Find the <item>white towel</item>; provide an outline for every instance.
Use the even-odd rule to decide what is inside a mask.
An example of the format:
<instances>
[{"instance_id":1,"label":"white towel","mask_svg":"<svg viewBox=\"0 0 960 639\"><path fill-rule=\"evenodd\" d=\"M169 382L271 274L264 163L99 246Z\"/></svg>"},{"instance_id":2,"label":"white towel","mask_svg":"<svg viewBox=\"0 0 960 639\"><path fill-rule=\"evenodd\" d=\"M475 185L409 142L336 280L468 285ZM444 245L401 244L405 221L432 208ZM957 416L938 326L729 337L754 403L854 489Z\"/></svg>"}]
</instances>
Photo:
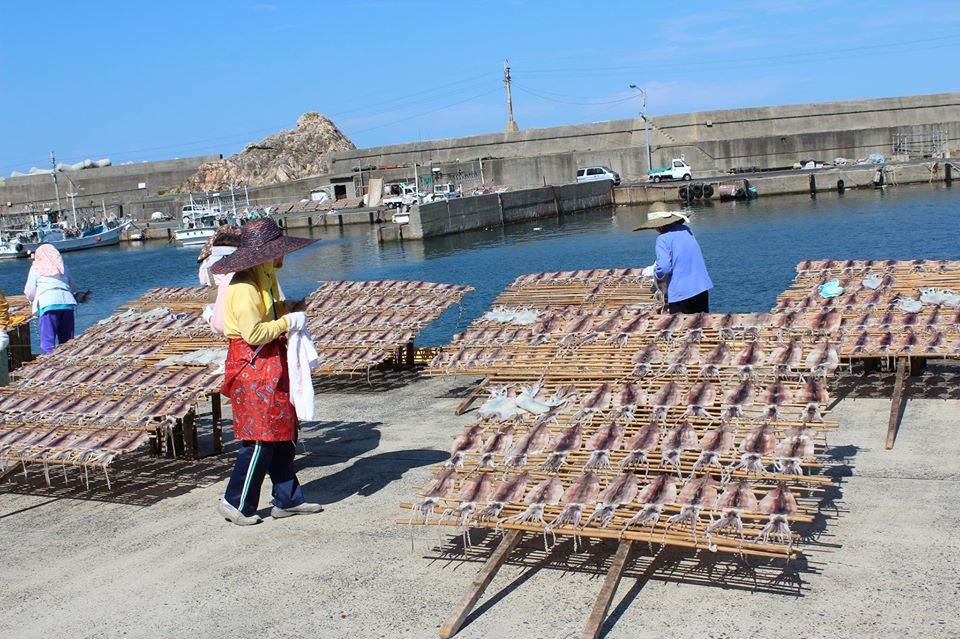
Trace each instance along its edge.
<instances>
[{"instance_id":1,"label":"white towel","mask_svg":"<svg viewBox=\"0 0 960 639\"><path fill-rule=\"evenodd\" d=\"M287 356L290 381L290 398L295 408L298 419L302 421L312 421L314 417L315 402L314 397L314 391L310 369L316 367L318 363L318 355L308 331L304 329L288 332L288 341Z\"/></svg>"}]
</instances>

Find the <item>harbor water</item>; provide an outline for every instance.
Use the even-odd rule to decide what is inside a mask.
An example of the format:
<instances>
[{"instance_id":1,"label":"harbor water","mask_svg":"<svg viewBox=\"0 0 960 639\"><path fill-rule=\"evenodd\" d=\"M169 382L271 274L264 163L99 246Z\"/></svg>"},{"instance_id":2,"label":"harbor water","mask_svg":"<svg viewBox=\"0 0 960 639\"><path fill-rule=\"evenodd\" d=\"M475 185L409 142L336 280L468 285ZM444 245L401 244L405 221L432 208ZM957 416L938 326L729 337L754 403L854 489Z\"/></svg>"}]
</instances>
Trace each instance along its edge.
<instances>
[{"instance_id":1,"label":"harbor water","mask_svg":"<svg viewBox=\"0 0 960 639\"><path fill-rule=\"evenodd\" d=\"M955 234L960 226L960 190L926 185L885 190L819 194L815 200L807 196L776 197L746 202L708 202L694 207L693 229L701 245L715 287L710 293L712 312L768 310L793 277L795 264L804 259L960 259L960 245ZM300 297L312 291L322 279L413 279L471 285L477 289L428 328L418 342L424 345L443 344L487 308L500 291L520 274L543 271L646 266L653 261L654 231L631 232L645 217L646 207L624 207L571 214L504 227L413 242L378 245L370 227L318 227L293 233L314 236L320 242L288 257L279 277L289 297ZM81 288L93 290L92 301L78 308L78 330L83 330L152 287L197 286L197 247L181 247L162 242L147 242L64 254L64 259ZM30 260L10 260L0 263L0 288L9 295L22 294Z\"/></svg>"}]
</instances>

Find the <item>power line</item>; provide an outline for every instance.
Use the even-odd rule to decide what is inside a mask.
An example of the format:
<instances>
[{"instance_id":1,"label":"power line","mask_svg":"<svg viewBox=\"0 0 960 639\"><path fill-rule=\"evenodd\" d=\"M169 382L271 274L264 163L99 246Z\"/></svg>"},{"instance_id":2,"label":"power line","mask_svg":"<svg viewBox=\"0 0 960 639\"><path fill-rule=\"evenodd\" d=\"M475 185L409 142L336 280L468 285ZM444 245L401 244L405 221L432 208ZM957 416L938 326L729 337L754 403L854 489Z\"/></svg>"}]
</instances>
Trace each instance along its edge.
<instances>
[{"instance_id":1,"label":"power line","mask_svg":"<svg viewBox=\"0 0 960 639\"><path fill-rule=\"evenodd\" d=\"M597 106L617 104L633 100L638 96L632 94L627 96L609 100L575 101L561 99L550 97L533 90L517 85L514 81L514 86L523 92L547 101L570 105L585 106Z\"/></svg>"}]
</instances>

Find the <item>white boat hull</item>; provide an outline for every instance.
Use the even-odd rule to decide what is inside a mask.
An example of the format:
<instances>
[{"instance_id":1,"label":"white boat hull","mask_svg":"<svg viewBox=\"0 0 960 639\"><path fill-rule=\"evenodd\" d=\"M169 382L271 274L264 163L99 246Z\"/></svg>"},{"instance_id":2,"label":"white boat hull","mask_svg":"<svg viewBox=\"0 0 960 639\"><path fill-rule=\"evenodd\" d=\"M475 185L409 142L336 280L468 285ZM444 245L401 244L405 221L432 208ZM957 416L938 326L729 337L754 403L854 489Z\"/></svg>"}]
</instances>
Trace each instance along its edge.
<instances>
[{"instance_id":1,"label":"white boat hull","mask_svg":"<svg viewBox=\"0 0 960 639\"><path fill-rule=\"evenodd\" d=\"M119 244L121 234L130 224L130 222L125 222L116 227L96 234L75 238L69 238L47 242L55 247L60 252L65 252L95 248ZM29 243L24 245L24 250L29 253L34 252L40 243Z\"/></svg>"},{"instance_id":2,"label":"white boat hull","mask_svg":"<svg viewBox=\"0 0 960 639\"><path fill-rule=\"evenodd\" d=\"M216 234L216 228L204 227L205 228L185 229L179 229L175 231L176 240L185 246L197 245L201 245Z\"/></svg>"}]
</instances>

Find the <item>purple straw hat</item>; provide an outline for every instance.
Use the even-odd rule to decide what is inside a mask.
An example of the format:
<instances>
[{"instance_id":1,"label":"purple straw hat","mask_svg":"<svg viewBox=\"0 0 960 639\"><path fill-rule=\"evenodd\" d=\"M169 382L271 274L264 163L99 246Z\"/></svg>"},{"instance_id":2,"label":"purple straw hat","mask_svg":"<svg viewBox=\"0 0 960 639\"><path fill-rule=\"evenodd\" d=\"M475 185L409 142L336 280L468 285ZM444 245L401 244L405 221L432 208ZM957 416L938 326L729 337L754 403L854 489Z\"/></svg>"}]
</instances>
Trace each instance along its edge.
<instances>
[{"instance_id":1,"label":"purple straw hat","mask_svg":"<svg viewBox=\"0 0 960 639\"><path fill-rule=\"evenodd\" d=\"M265 218L249 222L242 227L239 247L235 252L220 259L210 269L213 274L223 274L242 271L266 263L312 244L318 240L286 236L273 219Z\"/></svg>"}]
</instances>

